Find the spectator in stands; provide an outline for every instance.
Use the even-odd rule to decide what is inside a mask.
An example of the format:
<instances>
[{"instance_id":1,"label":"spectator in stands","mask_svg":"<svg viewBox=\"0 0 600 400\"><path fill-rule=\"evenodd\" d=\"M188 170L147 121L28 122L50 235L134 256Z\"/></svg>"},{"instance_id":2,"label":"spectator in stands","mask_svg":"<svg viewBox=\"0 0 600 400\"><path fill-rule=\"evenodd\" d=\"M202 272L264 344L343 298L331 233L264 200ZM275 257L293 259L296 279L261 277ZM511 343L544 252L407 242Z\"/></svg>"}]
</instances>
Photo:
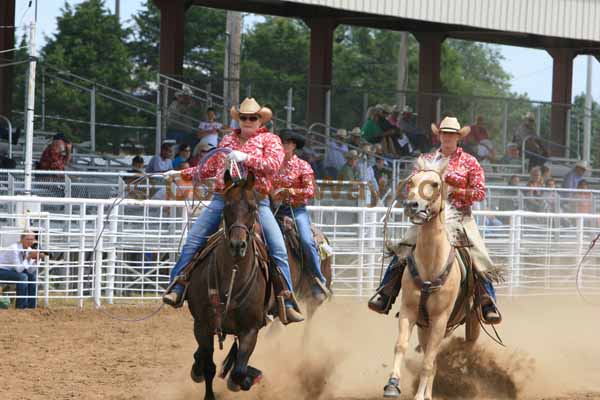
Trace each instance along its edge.
<instances>
[{"instance_id":1,"label":"spectator in stands","mask_svg":"<svg viewBox=\"0 0 600 400\"><path fill-rule=\"evenodd\" d=\"M172 159L173 155L173 151L171 143L162 143L161 148L160 155L156 156L157 155L153 156L146 168L146 173L155 173L168 171L173 169Z\"/></svg>"},{"instance_id":2,"label":"spectator in stands","mask_svg":"<svg viewBox=\"0 0 600 400\"><path fill-rule=\"evenodd\" d=\"M197 166L201 159L209 152L215 149L210 143L199 143L195 146L192 157L190 157L188 161L191 167Z\"/></svg>"},{"instance_id":3,"label":"spectator in stands","mask_svg":"<svg viewBox=\"0 0 600 400\"><path fill-rule=\"evenodd\" d=\"M0 252L0 281L16 282L16 309L35 308L37 289L36 285L37 275L37 266L38 260L45 255L33 249L36 242L35 234L31 232L25 232L21 234L19 242L14 243L7 248L9 249Z\"/></svg>"},{"instance_id":4,"label":"spectator in stands","mask_svg":"<svg viewBox=\"0 0 600 400\"><path fill-rule=\"evenodd\" d=\"M388 168L386 166L386 162L384 158L379 156L376 160L375 165L372 167L374 174L375 177L378 182L382 175L388 175L388 179L389 178L390 172Z\"/></svg>"},{"instance_id":5,"label":"spectator in stands","mask_svg":"<svg viewBox=\"0 0 600 400\"><path fill-rule=\"evenodd\" d=\"M543 192L545 202L546 202L548 211L557 213L562 211L560 205L560 198L559 193L555 190L548 190ZM556 184L555 179L549 178L545 180L545 187L549 189L556 189Z\"/></svg>"},{"instance_id":6,"label":"spectator in stands","mask_svg":"<svg viewBox=\"0 0 600 400\"><path fill-rule=\"evenodd\" d=\"M357 150L351 150L347 152L346 151L345 156L346 162L339 171L337 175L337 179L341 181L356 181L360 180L360 173L358 169L358 160L359 156Z\"/></svg>"},{"instance_id":7,"label":"spectator in stands","mask_svg":"<svg viewBox=\"0 0 600 400\"><path fill-rule=\"evenodd\" d=\"M484 122L483 118L480 114L479 116L477 116L474 124L470 125L470 132L465 138L463 142L463 148L470 154L476 157L479 157L479 146L482 140L489 140L489 136L487 130L484 126Z\"/></svg>"},{"instance_id":8,"label":"spectator in stands","mask_svg":"<svg viewBox=\"0 0 600 400\"><path fill-rule=\"evenodd\" d=\"M550 168L544 165L545 166L541 166L541 177L543 182L546 183L547 181L547 180L551 179L551 173Z\"/></svg>"},{"instance_id":9,"label":"spectator in stands","mask_svg":"<svg viewBox=\"0 0 600 400\"><path fill-rule=\"evenodd\" d=\"M355 127L351 130L350 135L350 139L349 144L355 147L360 148L362 143L361 132L361 131L360 127Z\"/></svg>"},{"instance_id":10,"label":"spectator in stands","mask_svg":"<svg viewBox=\"0 0 600 400\"><path fill-rule=\"evenodd\" d=\"M541 168L538 166L539 167L535 167L530 170L530 176L529 181L535 183L537 187L538 186L544 186L544 182L543 180Z\"/></svg>"},{"instance_id":11,"label":"spectator in stands","mask_svg":"<svg viewBox=\"0 0 600 400\"><path fill-rule=\"evenodd\" d=\"M379 143L377 143L373 145L373 150L375 155L380 157L384 157L384 155L383 146Z\"/></svg>"},{"instance_id":12,"label":"spectator in stands","mask_svg":"<svg viewBox=\"0 0 600 400\"><path fill-rule=\"evenodd\" d=\"M41 156L38 165L38 169L43 170L50 170L63 171L66 165L68 165L71 160L72 144L61 132L53 136L53 141L46 147Z\"/></svg>"},{"instance_id":13,"label":"spectator in stands","mask_svg":"<svg viewBox=\"0 0 600 400\"><path fill-rule=\"evenodd\" d=\"M182 169L178 167L182 163L187 163L191 155L191 148L189 144L180 144L178 150L177 154L173 161L172 160L172 165L173 169Z\"/></svg>"},{"instance_id":14,"label":"spectator in stands","mask_svg":"<svg viewBox=\"0 0 600 400\"><path fill-rule=\"evenodd\" d=\"M339 171L344 165L346 161L344 156L348 151L348 146L345 142L347 135L348 137L346 129L338 129L335 134L335 139L328 139L327 149L323 165L326 179L336 179Z\"/></svg>"},{"instance_id":15,"label":"spectator in stands","mask_svg":"<svg viewBox=\"0 0 600 400\"><path fill-rule=\"evenodd\" d=\"M590 189L589 184L586 179L581 179L578 183L576 189L583 190L575 194L576 201L575 208L575 212L578 213L593 214L593 208L592 193L588 190Z\"/></svg>"},{"instance_id":16,"label":"spectator in stands","mask_svg":"<svg viewBox=\"0 0 600 400\"><path fill-rule=\"evenodd\" d=\"M499 160L499 164L520 166L522 162L519 153L519 146L513 142L507 143L505 155ZM506 170L508 172L514 170L511 168Z\"/></svg>"},{"instance_id":17,"label":"spectator in stands","mask_svg":"<svg viewBox=\"0 0 600 400\"><path fill-rule=\"evenodd\" d=\"M315 175L316 179L322 179L324 174L323 171L323 160L321 156L312 148L308 144L302 148L298 153L298 157L308 162L311 166Z\"/></svg>"},{"instance_id":18,"label":"spectator in stands","mask_svg":"<svg viewBox=\"0 0 600 400\"><path fill-rule=\"evenodd\" d=\"M175 140L178 143L187 142L191 141L195 132L194 128L197 124L198 109L197 105L192 96L192 91L189 86L183 85L181 90L175 93L175 98L168 108L167 113L167 139Z\"/></svg>"},{"instance_id":19,"label":"spectator in stands","mask_svg":"<svg viewBox=\"0 0 600 400\"><path fill-rule=\"evenodd\" d=\"M144 158L138 155L132 158L131 167L127 172L138 176L131 176L123 178L127 186L127 194L129 198L142 199L146 199L146 189L144 186L149 182L144 179L140 179L140 176L144 175L145 172L144 167Z\"/></svg>"},{"instance_id":20,"label":"spectator in stands","mask_svg":"<svg viewBox=\"0 0 600 400\"><path fill-rule=\"evenodd\" d=\"M562 184L562 187L568 189L573 189L577 188L579 183L583 178L586 172L589 168L588 163L584 161L580 161L575 164L573 169L564 176Z\"/></svg>"},{"instance_id":21,"label":"spectator in stands","mask_svg":"<svg viewBox=\"0 0 600 400\"><path fill-rule=\"evenodd\" d=\"M542 212L546 211L547 207L544 198L543 192L534 188L544 187L541 179L537 180L531 180L527 183L527 187L533 188L525 192L524 204L527 211L538 212Z\"/></svg>"},{"instance_id":22,"label":"spectator in stands","mask_svg":"<svg viewBox=\"0 0 600 400\"><path fill-rule=\"evenodd\" d=\"M537 130L535 124L535 117L532 112L528 112L523 118L521 125L517 129L512 140L522 149L523 141L526 140L525 147L525 155L529 161L529 169L538 166L544 165L548 157L548 153L537 133Z\"/></svg>"},{"instance_id":23,"label":"spectator in stands","mask_svg":"<svg viewBox=\"0 0 600 400\"><path fill-rule=\"evenodd\" d=\"M373 166L372 153L372 144L366 144L362 146L357 163L357 168L359 172L359 176L361 181L366 181L372 193L377 193L379 189L378 188L378 184L372 166Z\"/></svg>"},{"instance_id":24,"label":"spectator in stands","mask_svg":"<svg viewBox=\"0 0 600 400\"><path fill-rule=\"evenodd\" d=\"M420 153L425 153L429 151L429 146L428 144L429 140L427 135L417 128L413 117L413 113L411 107L405 106L402 111L401 118L398 122L398 127L402 133L406 135L408 138L414 151L418 151Z\"/></svg>"},{"instance_id":25,"label":"spectator in stands","mask_svg":"<svg viewBox=\"0 0 600 400\"><path fill-rule=\"evenodd\" d=\"M394 135L394 126L389 123L386 118L389 113L389 106L383 105L377 105L368 110L367 119L362 128L362 138L366 141L373 144L382 142L383 137ZM394 153L393 146L387 144L388 149L384 149L389 153ZM383 146L386 146L385 142Z\"/></svg>"},{"instance_id":26,"label":"spectator in stands","mask_svg":"<svg viewBox=\"0 0 600 400\"><path fill-rule=\"evenodd\" d=\"M133 173L139 173L143 174L144 172L144 158L138 155L134 157L133 158L131 162L131 169L126 172Z\"/></svg>"},{"instance_id":27,"label":"spectator in stands","mask_svg":"<svg viewBox=\"0 0 600 400\"><path fill-rule=\"evenodd\" d=\"M193 144L194 148L198 143L208 143L214 147L218 146L219 139L219 135L224 133L223 125L217 121L215 109L211 107L209 107L206 112L206 120L200 122L196 136L197 140Z\"/></svg>"}]
</instances>

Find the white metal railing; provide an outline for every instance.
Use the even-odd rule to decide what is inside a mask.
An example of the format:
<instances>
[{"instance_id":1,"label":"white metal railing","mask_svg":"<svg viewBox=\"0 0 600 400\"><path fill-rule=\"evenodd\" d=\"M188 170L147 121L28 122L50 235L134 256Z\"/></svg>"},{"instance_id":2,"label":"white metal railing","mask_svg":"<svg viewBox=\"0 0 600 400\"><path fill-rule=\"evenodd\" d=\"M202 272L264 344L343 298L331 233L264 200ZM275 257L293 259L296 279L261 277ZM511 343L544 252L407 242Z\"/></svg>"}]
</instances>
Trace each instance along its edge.
<instances>
[{"instance_id":1,"label":"white metal railing","mask_svg":"<svg viewBox=\"0 0 600 400\"><path fill-rule=\"evenodd\" d=\"M32 198L24 196L3 196L0 201L13 205L14 213L0 212L0 245L3 250L18 239L18 235L26 224L39 233L39 250L50 255L40 263L37 277L38 297L43 304L72 302L81 306L87 300L96 304L157 299L167 285L169 272L178 256L183 237L182 232L198 210L189 210L183 202L167 201L107 200L60 198ZM491 255L495 262L504 266L506 282L498 286L499 295L513 295L575 294L576 265L598 228L598 216L591 214L570 214L477 211L475 215ZM333 288L337 296L370 296L378 284L382 262L383 227L384 208L310 206L313 222L327 234L333 248ZM582 276L583 290L589 294L600 294L599 249L594 249L585 262ZM409 225L401 209L393 209L386 239L394 243L402 236ZM14 296L9 286L8 295Z\"/></svg>"}]
</instances>

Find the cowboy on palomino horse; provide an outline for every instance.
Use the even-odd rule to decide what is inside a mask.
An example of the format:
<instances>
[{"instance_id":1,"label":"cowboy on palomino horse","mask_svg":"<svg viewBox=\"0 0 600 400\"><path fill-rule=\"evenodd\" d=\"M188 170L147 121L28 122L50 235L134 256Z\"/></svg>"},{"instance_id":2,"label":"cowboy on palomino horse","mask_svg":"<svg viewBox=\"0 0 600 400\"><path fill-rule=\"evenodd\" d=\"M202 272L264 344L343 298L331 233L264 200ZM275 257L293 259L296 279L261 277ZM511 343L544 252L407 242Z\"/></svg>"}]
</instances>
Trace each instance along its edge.
<instances>
[{"instance_id":1,"label":"cowboy on palomino horse","mask_svg":"<svg viewBox=\"0 0 600 400\"><path fill-rule=\"evenodd\" d=\"M282 202L276 210L276 217L285 216L289 217L295 222L304 255L301 259L307 263L315 279L311 289L313 297L318 304L322 303L326 298L328 294L326 287L327 282L321 270L321 261L311 228L311 220L305 205L315 196L315 182L314 173L309 163L299 158L295 153L295 149L302 149L305 143L304 137L292 132L281 134L285 155L284 160L273 180L274 200Z\"/></svg>"},{"instance_id":2,"label":"cowboy on palomino horse","mask_svg":"<svg viewBox=\"0 0 600 400\"><path fill-rule=\"evenodd\" d=\"M495 292L490 275L493 276L495 268L489 256L471 213L472 203L484 200L486 191L484 171L475 158L458 146L458 141L468 134L468 129L461 129L457 118L447 117L442 120L439 128L432 123L432 132L440 137L441 146L438 150L424 155L424 159L429 162L447 162L447 168L444 174L444 181L448 186L448 201L446 212L446 232L453 247L470 247L470 256L475 270L482 279L485 293L480 293L477 303L481 304L484 323L493 324L501 323L501 316L496 307ZM368 303L369 308L379 313L388 314L401 288L402 275L407 264L407 258L416 244L418 226L411 226L405 236L394 249L395 255L388 267L376 295ZM407 201L406 206L411 207L415 202Z\"/></svg>"},{"instance_id":3,"label":"cowboy on palomino horse","mask_svg":"<svg viewBox=\"0 0 600 400\"><path fill-rule=\"evenodd\" d=\"M240 128L221 139L218 149L227 148L233 150L226 156L220 153L213 156L201 167L195 167L180 171L169 171L164 175L171 176L181 173L184 178L190 179L198 172L201 179L216 177L215 192L210 205L203 210L190 229L180 257L171 272L171 283L163 297L163 303L179 308L183 303L187 283L185 277L180 275L196 253L202 249L210 236L216 233L221 223L224 204L222 193L226 189L224 181L224 173L228 165L239 163L253 173L255 180L254 188L258 196L259 217L270 255L285 280L287 291L283 290L281 294L285 296L286 322L300 322L304 320L294 300L293 288L285 243L282 234L270 208L268 196L272 187L272 178L282 165L284 153L280 138L262 126L272 118L272 110L261 106L252 98L246 98L241 104L238 111L232 106L231 117L239 121Z\"/></svg>"}]
</instances>

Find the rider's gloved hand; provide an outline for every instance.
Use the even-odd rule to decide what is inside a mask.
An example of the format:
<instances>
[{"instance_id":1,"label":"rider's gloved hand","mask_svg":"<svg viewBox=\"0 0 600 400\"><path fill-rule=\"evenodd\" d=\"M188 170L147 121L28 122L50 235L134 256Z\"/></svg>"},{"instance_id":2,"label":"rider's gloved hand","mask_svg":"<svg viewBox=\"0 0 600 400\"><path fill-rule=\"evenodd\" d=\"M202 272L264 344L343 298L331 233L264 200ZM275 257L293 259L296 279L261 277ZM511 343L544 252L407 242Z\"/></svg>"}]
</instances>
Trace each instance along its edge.
<instances>
[{"instance_id":1,"label":"rider's gloved hand","mask_svg":"<svg viewBox=\"0 0 600 400\"><path fill-rule=\"evenodd\" d=\"M246 153L240 151L234 150L227 155L227 160L238 162L242 162L248 159L249 155Z\"/></svg>"},{"instance_id":2,"label":"rider's gloved hand","mask_svg":"<svg viewBox=\"0 0 600 400\"><path fill-rule=\"evenodd\" d=\"M181 171L177 170L171 170L162 173L162 176L166 178L173 177L180 175Z\"/></svg>"}]
</instances>

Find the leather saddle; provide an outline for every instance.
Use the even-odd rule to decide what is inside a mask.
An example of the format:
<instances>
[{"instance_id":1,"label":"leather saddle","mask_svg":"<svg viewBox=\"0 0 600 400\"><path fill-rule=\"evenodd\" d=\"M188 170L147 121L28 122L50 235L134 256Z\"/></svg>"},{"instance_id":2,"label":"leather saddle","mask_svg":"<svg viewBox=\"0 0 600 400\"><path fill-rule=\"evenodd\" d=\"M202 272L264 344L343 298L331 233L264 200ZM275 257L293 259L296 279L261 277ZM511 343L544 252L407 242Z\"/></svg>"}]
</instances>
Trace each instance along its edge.
<instances>
[{"instance_id":1,"label":"leather saddle","mask_svg":"<svg viewBox=\"0 0 600 400\"><path fill-rule=\"evenodd\" d=\"M298 231L294 222L293 219L287 216L277 216L277 220L282 230L284 238L290 249L292 255L298 259L302 259L302 247ZM319 255L322 261L330 255L323 246L324 244L328 245L328 241L325 235L317 228L313 225L311 225L311 230L316 246L319 251Z\"/></svg>"}]
</instances>

